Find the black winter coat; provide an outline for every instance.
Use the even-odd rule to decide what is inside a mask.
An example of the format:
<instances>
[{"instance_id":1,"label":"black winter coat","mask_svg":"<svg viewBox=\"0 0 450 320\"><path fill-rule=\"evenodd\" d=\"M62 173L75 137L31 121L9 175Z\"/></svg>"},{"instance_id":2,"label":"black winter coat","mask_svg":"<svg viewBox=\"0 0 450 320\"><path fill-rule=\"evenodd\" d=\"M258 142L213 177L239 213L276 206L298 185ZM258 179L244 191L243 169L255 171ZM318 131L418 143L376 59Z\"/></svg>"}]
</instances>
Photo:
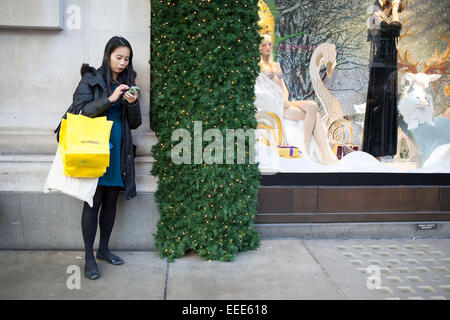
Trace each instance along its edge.
<instances>
[{"instance_id":1,"label":"black winter coat","mask_svg":"<svg viewBox=\"0 0 450 320\"><path fill-rule=\"evenodd\" d=\"M81 69L82 78L78 85L73 96L73 102L62 118L66 118L67 112L75 114L81 114L92 118L106 115L106 111L113 105L108 98L105 80L101 71L87 65L83 65ZM135 129L139 127L142 122L139 98L133 106L123 100L123 130L121 148L121 171L127 200L131 199L137 195L136 191L135 174L135 166L134 162L136 147L133 143L131 129ZM61 122L55 131L58 142Z\"/></svg>"}]
</instances>

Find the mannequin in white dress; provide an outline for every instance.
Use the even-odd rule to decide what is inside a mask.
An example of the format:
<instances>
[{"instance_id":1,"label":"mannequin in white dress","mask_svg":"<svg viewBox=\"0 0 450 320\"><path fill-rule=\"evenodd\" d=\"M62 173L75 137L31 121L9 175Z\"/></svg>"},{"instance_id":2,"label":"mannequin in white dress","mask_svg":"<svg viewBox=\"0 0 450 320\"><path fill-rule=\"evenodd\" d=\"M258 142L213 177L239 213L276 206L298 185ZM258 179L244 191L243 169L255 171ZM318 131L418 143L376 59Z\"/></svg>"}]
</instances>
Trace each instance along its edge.
<instances>
[{"instance_id":1,"label":"mannequin in white dress","mask_svg":"<svg viewBox=\"0 0 450 320\"><path fill-rule=\"evenodd\" d=\"M260 63L261 74L270 79L280 87L282 91L284 100L282 113L283 123L285 119L295 121L304 120L301 134L304 138L304 148L301 148L302 153L309 157L312 138L314 138L321 155L321 162L324 164L333 164L337 162L337 158L333 155L327 141L325 129L321 122L320 114L318 112L318 104L314 101L309 100L297 101L288 101L289 93L283 79L283 74L279 63L273 62L272 47L272 38L269 34L264 34L262 43L260 45L261 58Z\"/></svg>"}]
</instances>

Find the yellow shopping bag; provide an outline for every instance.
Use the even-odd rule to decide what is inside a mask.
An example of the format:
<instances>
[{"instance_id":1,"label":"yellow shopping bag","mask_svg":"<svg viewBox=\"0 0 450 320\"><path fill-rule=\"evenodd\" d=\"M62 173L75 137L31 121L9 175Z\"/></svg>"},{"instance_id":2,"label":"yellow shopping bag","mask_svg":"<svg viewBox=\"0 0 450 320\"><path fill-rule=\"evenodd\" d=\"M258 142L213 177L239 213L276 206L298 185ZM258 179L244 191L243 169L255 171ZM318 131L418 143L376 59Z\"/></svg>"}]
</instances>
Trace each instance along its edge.
<instances>
[{"instance_id":1,"label":"yellow shopping bag","mask_svg":"<svg viewBox=\"0 0 450 320\"><path fill-rule=\"evenodd\" d=\"M91 118L81 115L75 115L67 112L67 119L63 119L61 124L59 146L64 169L64 174L71 177L83 177L90 178L101 177L106 171L106 169L109 165L110 154L109 147L109 142L110 134L113 122L108 120L104 117Z\"/></svg>"}]
</instances>

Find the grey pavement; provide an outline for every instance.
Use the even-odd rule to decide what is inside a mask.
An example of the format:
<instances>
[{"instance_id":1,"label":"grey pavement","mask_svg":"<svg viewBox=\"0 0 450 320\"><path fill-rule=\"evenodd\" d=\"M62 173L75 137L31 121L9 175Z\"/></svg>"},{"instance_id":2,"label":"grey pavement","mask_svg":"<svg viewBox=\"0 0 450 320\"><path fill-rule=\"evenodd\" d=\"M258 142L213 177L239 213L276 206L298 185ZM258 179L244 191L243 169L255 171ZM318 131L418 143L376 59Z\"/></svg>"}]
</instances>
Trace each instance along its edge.
<instances>
[{"instance_id":1,"label":"grey pavement","mask_svg":"<svg viewBox=\"0 0 450 320\"><path fill-rule=\"evenodd\" d=\"M313 299L334 300L362 300L407 299L450 300L450 239L398 239L322 240L274 239L262 240L259 250L239 252L234 262L207 261L192 252L170 264L153 251L115 251L126 263L121 266L113 266L101 260L97 261L102 276L94 281L86 279L83 274L84 256L82 251L24 251L10 250L0 251L0 299L87 299L216 300L222 299L227 300L309 300Z\"/></svg>"}]
</instances>

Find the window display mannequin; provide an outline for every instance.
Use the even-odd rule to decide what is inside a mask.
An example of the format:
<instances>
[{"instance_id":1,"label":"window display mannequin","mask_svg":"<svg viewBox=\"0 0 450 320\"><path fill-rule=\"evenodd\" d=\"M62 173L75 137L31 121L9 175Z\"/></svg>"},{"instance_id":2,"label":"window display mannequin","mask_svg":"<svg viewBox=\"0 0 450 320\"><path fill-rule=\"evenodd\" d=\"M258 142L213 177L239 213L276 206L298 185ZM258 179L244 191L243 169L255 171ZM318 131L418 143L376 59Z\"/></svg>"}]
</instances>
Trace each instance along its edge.
<instances>
[{"instance_id":1,"label":"window display mannequin","mask_svg":"<svg viewBox=\"0 0 450 320\"><path fill-rule=\"evenodd\" d=\"M407 2L398 0L377 0L374 6L375 10L369 21L368 40L371 44L370 69L364 127L363 142L363 146L362 150L376 157L380 160L380 156L392 156L396 154L397 150L398 121L397 102L397 39L400 35L401 27L399 20L399 13L404 10Z\"/></svg>"},{"instance_id":2,"label":"window display mannequin","mask_svg":"<svg viewBox=\"0 0 450 320\"><path fill-rule=\"evenodd\" d=\"M284 97L283 112L282 110L283 118L296 121L300 120L304 120L303 132L305 149L301 152L309 158L312 136L319 147L323 164L335 164L338 160L332 153L326 137L326 131L321 122L320 114L318 112L318 104L314 101L288 101L289 93L287 88L283 79L283 74L279 64L273 61L272 37L267 34L262 34L263 40L260 46L261 57L260 64L261 74L267 77L277 84L281 89Z\"/></svg>"}]
</instances>

